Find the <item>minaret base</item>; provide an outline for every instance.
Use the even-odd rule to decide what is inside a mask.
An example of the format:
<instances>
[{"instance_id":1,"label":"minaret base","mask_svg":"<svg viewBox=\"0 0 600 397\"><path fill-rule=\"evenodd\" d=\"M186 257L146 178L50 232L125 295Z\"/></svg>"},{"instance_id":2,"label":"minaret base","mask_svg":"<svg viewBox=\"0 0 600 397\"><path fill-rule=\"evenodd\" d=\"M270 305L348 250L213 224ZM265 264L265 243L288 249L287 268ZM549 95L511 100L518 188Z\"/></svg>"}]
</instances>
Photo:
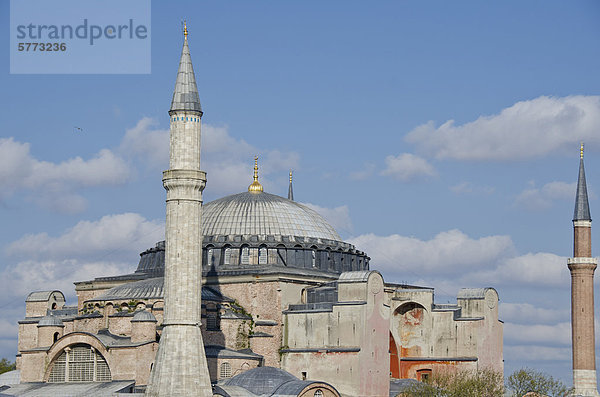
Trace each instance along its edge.
<instances>
[{"instance_id":1,"label":"minaret base","mask_svg":"<svg viewBox=\"0 0 600 397\"><path fill-rule=\"evenodd\" d=\"M573 378L574 390L572 396L593 397L600 397L600 395L597 390L596 370L573 370Z\"/></svg>"},{"instance_id":2,"label":"minaret base","mask_svg":"<svg viewBox=\"0 0 600 397\"><path fill-rule=\"evenodd\" d=\"M164 327L155 361L155 366L152 372L150 381L145 396L160 397L213 397L210 378L208 370L200 326L196 324L171 324Z\"/></svg>"}]
</instances>

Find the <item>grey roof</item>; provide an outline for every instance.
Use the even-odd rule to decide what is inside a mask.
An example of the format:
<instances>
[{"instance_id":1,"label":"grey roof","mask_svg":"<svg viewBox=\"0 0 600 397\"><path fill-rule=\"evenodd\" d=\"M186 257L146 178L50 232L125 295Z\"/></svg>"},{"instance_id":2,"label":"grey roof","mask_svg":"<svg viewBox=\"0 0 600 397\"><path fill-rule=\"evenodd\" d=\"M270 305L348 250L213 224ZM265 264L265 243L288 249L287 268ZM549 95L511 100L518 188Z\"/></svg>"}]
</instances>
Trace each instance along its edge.
<instances>
[{"instance_id":1,"label":"grey roof","mask_svg":"<svg viewBox=\"0 0 600 397\"><path fill-rule=\"evenodd\" d=\"M40 327L49 326L53 326L64 327L63 322L60 318L51 314L44 317L39 321L37 326Z\"/></svg>"},{"instance_id":2,"label":"grey roof","mask_svg":"<svg viewBox=\"0 0 600 397\"><path fill-rule=\"evenodd\" d=\"M370 274L377 271L362 270L364 271L357 271L345 272L341 274L338 281L344 283L360 282L364 282L368 281Z\"/></svg>"},{"instance_id":3,"label":"grey roof","mask_svg":"<svg viewBox=\"0 0 600 397\"><path fill-rule=\"evenodd\" d=\"M213 387L213 395L217 396L234 397L257 397L256 395L245 389L241 387L237 386L218 384Z\"/></svg>"},{"instance_id":4,"label":"grey roof","mask_svg":"<svg viewBox=\"0 0 600 397\"><path fill-rule=\"evenodd\" d=\"M26 299L26 302L35 302L48 301L53 293L57 293L61 295L64 302L65 298L64 295L61 291L55 290L50 290L48 291L37 291L30 293Z\"/></svg>"},{"instance_id":5,"label":"grey roof","mask_svg":"<svg viewBox=\"0 0 600 397\"><path fill-rule=\"evenodd\" d=\"M191 111L200 113L202 115L202 111L194 73L186 34L184 41L173 97L170 110L170 113L176 111Z\"/></svg>"},{"instance_id":6,"label":"grey roof","mask_svg":"<svg viewBox=\"0 0 600 397\"><path fill-rule=\"evenodd\" d=\"M490 287L486 288L463 288L458 292L457 297L459 299L483 299L485 298L485 294L488 290L492 290L497 291L493 288L488 288Z\"/></svg>"},{"instance_id":7,"label":"grey roof","mask_svg":"<svg viewBox=\"0 0 600 397\"><path fill-rule=\"evenodd\" d=\"M297 379L284 383L273 392L272 397L295 397L299 395L305 389L315 382L306 380L301 380Z\"/></svg>"},{"instance_id":8,"label":"grey roof","mask_svg":"<svg viewBox=\"0 0 600 397\"><path fill-rule=\"evenodd\" d=\"M67 383L45 383L41 382L29 383L21 383L3 391L4 395L26 397L52 396L85 397L92 396L96 397L113 396L113 393L131 391L134 385L134 381L113 381L111 382L89 382Z\"/></svg>"},{"instance_id":9,"label":"grey roof","mask_svg":"<svg viewBox=\"0 0 600 397\"><path fill-rule=\"evenodd\" d=\"M0 386L7 385L19 384L20 382L20 370L13 370L0 374Z\"/></svg>"},{"instance_id":10,"label":"grey roof","mask_svg":"<svg viewBox=\"0 0 600 397\"><path fill-rule=\"evenodd\" d=\"M207 357L225 359L242 359L257 360L259 361L263 359L263 356L253 352L249 349L233 350L222 346L216 345L205 345L205 353Z\"/></svg>"},{"instance_id":11,"label":"grey roof","mask_svg":"<svg viewBox=\"0 0 600 397\"><path fill-rule=\"evenodd\" d=\"M156 323L157 321L155 317L151 312L144 310L140 310L135 313L131 322L152 322Z\"/></svg>"},{"instance_id":12,"label":"grey roof","mask_svg":"<svg viewBox=\"0 0 600 397\"><path fill-rule=\"evenodd\" d=\"M202 229L204 235L271 235L309 237L326 239L341 242L341 238L332 226L327 223L324 218L310 208L279 196L263 192L257 193L244 192L239 194L231 195L208 203L203 206Z\"/></svg>"},{"instance_id":13,"label":"grey roof","mask_svg":"<svg viewBox=\"0 0 600 397\"><path fill-rule=\"evenodd\" d=\"M585 174L583 157L581 157L580 162L576 196L574 214L573 220L587 220L591 221L591 217L589 207Z\"/></svg>"},{"instance_id":14,"label":"grey roof","mask_svg":"<svg viewBox=\"0 0 600 397\"><path fill-rule=\"evenodd\" d=\"M126 300L131 299L159 299L163 298L164 277L156 277L139 281L128 283L114 287L108 290L94 299L88 301ZM231 301L231 299L223 296L209 287L203 286L202 290L202 301Z\"/></svg>"},{"instance_id":15,"label":"grey roof","mask_svg":"<svg viewBox=\"0 0 600 397\"><path fill-rule=\"evenodd\" d=\"M244 372L233 377L222 384L227 385L242 387L251 392L257 395L270 395L283 384L290 381L294 381L299 380L295 376L281 369L272 367L259 367Z\"/></svg>"}]
</instances>

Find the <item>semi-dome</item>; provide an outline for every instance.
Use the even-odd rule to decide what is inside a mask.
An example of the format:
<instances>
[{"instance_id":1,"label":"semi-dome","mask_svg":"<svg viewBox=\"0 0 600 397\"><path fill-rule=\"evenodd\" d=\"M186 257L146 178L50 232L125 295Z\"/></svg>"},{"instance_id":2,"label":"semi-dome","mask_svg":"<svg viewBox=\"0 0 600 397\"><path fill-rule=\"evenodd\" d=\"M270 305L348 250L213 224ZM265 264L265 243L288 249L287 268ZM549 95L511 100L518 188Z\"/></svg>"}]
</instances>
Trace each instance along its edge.
<instances>
[{"instance_id":1,"label":"semi-dome","mask_svg":"<svg viewBox=\"0 0 600 397\"><path fill-rule=\"evenodd\" d=\"M342 240L333 227L321 216L313 210L303 205L276 195L263 192L257 193L245 192L238 194L232 195L207 203L203 206L202 221L202 233L206 236L251 235L264 235L310 237L338 241Z\"/></svg>"}]
</instances>

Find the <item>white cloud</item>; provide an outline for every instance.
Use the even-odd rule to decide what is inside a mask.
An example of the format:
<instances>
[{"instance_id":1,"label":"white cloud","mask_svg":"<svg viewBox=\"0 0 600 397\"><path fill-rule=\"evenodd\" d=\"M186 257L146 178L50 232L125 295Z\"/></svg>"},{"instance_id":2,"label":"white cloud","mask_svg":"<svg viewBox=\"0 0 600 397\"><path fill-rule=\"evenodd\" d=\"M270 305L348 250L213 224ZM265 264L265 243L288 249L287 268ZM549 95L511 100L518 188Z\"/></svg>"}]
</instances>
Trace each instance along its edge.
<instances>
[{"instance_id":1,"label":"white cloud","mask_svg":"<svg viewBox=\"0 0 600 397\"><path fill-rule=\"evenodd\" d=\"M555 181L546 184L540 188L533 187L522 191L515 199L515 205L530 210L540 211L550 208L555 200L574 200L576 188L576 183L570 183Z\"/></svg>"},{"instance_id":2,"label":"white cloud","mask_svg":"<svg viewBox=\"0 0 600 397\"><path fill-rule=\"evenodd\" d=\"M596 144L600 143L600 96L580 96L552 97L542 96L534 99L518 102L495 115L489 116L481 116L477 120L456 126L454 120L449 120L438 127L431 121L417 127L406 136L407 141L416 144L419 149L428 155L441 159L470 160L510 160L544 156L554 152L576 152L580 141Z\"/></svg>"},{"instance_id":3,"label":"white cloud","mask_svg":"<svg viewBox=\"0 0 600 397\"><path fill-rule=\"evenodd\" d=\"M427 162L424 158L418 156L410 153L403 153L397 156L387 156L385 160L386 168L380 173L383 175L388 175L403 182L407 182L422 177L428 177L435 176L436 172L433 166Z\"/></svg>"},{"instance_id":4,"label":"white cloud","mask_svg":"<svg viewBox=\"0 0 600 397\"><path fill-rule=\"evenodd\" d=\"M570 277L568 269L566 265L568 259L551 253L529 253L523 255L510 258L504 260L493 270L484 270L467 276L471 281L482 282L486 280L494 280L495 283L528 285L541 287L545 286L560 287L570 286Z\"/></svg>"},{"instance_id":5,"label":"white cloud","mask_svg":"<svg viewBox=\"0 0 600 397\"><path fill-rule=\"evenodd\" d=\"M61 235L56 237L50 236L46 233L27 235L11 243L6 249L6 253L11 256L30 260L76 258L82 260L91 260L100 254L103 258L109 255L112 260L116 258L136 258L138 253L152 246L158 241L164 239L164 225L162 221L148 221L139 214L131 213L108 215L96 221L81 221Z\"/></svg>"},{"instance_id":6,"label":"white cloud","mask_svg":"<svg viewBox=\"0 0 600 397\"><path fill-rule=\"evenodd\" d=\"M90 261L71 259L64 260L26 260L6 267L0 274L0 289L11 293L4 296L0 304L5 304L7 300L16 297L24 299L31 291L40 290L58 289L73 299L74 294L73 281L79 281L90 280L96 277L123 274L133 271L138 263L118 262Z\"/></svg>"},{"instance_id":7,"label":"white cloud","mask_svg":"<svg viewBox=\"0 0 600 397\"><path fill-rule=\"evenodd\" d=\"M449 189L453 192L457 194L482 194L487 195L491 194L496 190L492 187L486 186L476 186L469 182L462 182L458 184L450 187Z\"/></svg>"},{"instance_id":8,"label":"white cloud","mask_svg":"<svg viewBox=\"0 0 600 397\"><path fill-rule=\"evenodd\" d=\"M131 177L131 171L129 166L123 159L106 149L101 150L93 157L87 160L77 157L58 163L38 160L30 154L30 144L18 142L11 138L0 138L0 183L3 187L0 199L6 199L18 191L22 190L28 193L27 199L41 205L60 212L73 213L79 212L86 208L86 200L77 192L82 188L94 186L100 186L119 185L124 183Z\"/></svg>"},{"instance_id":9,"label":"white cloud","mask_svg":"<svg viewBox=\"0 0 600 397\"><path fill-rule=\"evenodd\" d=\"M528 343L533 344L567 345L571 344L571 322L562 322L554 324L515 324L506 322L504 325L504 340L510 343L524 344Z\"/></svg>"},{"instance_id":10,"label":"white cloud","mask_svg":"<svg viewBox=\"0 0 600 397\"><path fill-rule=\"evenodd\" d=\"M437 287L442 286L447 291L454 291L463 286L488 286L493 279L493 286L513 286L520 285L543 288L548 287L564 287L569 285L569 274L566 264L567 258L550 253L529 253L518 256L510 236L490 236L474 239L456 229L440 233L430 240L426 240L398 235L380 236L373 234L365 234L348 240L357 247L371 256L371 268L380 270L388 280L416 283Z\"/></svg>"},{"instance_id":11,"label":"white cloud","mask_svg":"<svg viewBox=\"0 0 600 397\"><path fill-rule=\"evenodd\" d=\"M252 181L253 165L253 157L259 154L260 180L266 190L274 184L269 177L279 174L286 177L289 170L298 168L299 156L296 152L284 152L274 149L261 149L254 146L241 139L236 139L230 135L227 127L217 127L206 124L202 124L202 167L207 173L207 184L206 191L215 194L226 194L237 193L244 190ZM123 154L141 159L149 166L163 170L168 168L169 156L169 131L165 129L157 129L157 120L150 118L142 118L134 127L127 130L119 148Z\"/></svg>"},{"instance_id":12,"label":"white cloud","mask_svg":"<svg viewBox=\"0 0 600 397\"><path fill-rule=\"evenodd\" d=\"M340 231L350 233L353 229L352 222L349 213L349 209L346 205L340 206L333 208L328 208L309 203L301 203L304 205L312 209L325 218L325 220L339 232Z\"/></svg>"},{"instance_id":13,"label":"white cloud","mask_svg":"<svg viewBox=\"0 0 600 397\"><path fill-rule=\"evenodd\" d=\"M529 303L509 303L501 302L499 307L500 311L499 314L500 318L508 323L521 324L531 323L538 324L554 324L558 321L569 319L570 313L569 309L561 309L553 308L549 309L535 306Z\"/></svg>"},{"instance_id":14,"label":"white cloud","mask_svg":"<svg viewBox=\"0 0 600 397\"><path fill-rule=\"evenodd\" d=\"M436 275L443 274L447 275L459 273L468 269L479 269L492 266L497 263L500 259L513 254L514 250L512 240L507 236L492 236L472 239L462 232L456 229L440 233L430 240L425 241L412 237L407 237L395 234L388 236L379 236L372 234L363 235L350 239L351 243L372 257L372 268L391 273L404 273L418 267L419 274Z\"/></svg>"}]
</instances>

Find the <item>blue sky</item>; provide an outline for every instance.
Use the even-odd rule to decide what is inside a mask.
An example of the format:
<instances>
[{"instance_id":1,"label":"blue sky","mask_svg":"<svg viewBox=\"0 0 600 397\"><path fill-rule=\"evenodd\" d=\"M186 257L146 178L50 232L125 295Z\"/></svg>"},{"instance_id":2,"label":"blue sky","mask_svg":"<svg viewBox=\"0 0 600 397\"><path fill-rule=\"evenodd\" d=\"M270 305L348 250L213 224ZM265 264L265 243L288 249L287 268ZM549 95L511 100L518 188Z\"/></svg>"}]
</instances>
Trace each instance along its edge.
<instances>
[{"instance_id":1,"label":"blue sky","mask_svg":"<svg viewBox=\"0 0 600 397\"><path fill-rule=\"evenodd\" d=\"M350 1L256 2L152 2L152 73L143 75L9 75L9 1L0 1L0 115L3 122L0 137L0 220L0 357L12 357L16 351L16 320L24 315L24 299L30 290L57 288L74 297L72 282L133 270L140 252L162 238L165 196L160 172L167 168L166 139L169 107L182 43L180 19L188 19L189 41L203 108L203 167L208 173L205 201L245 190L251 180L253 155L260 155L261 179L268 192L286 195L288 170L293 167L295 199L312 205L325 215L345 239L371 254L373 266L390 282L406 281L436 287L437 302L452 301L460 287L495 286L501 297L501 317L505 322L505 374L524 366L541 369L570 383L569 276L565 261L572 251L572 217L580 140L586 141L586 166L592 216L599 211L600 127L600 4L591 1L467 2ZM593 247L600 247L595 231Z\"/></svg>"}]
</instances>

